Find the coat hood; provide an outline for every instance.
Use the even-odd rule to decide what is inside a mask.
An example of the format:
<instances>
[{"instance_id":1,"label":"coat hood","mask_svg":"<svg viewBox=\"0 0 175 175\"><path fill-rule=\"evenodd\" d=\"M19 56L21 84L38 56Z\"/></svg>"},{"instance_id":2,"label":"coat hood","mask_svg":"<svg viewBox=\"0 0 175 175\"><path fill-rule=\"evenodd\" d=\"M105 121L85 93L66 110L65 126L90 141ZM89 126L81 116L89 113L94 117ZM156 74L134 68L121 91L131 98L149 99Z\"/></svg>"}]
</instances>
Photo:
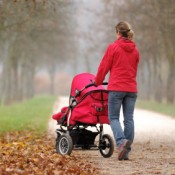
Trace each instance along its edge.
<instances>
[{"instance_id":1,"label":"coat hood","mask_svg":"<svg viewBox=\"0 0 175 175\"><path fill-rule=\"evenodd\" d=\"M120 37L122 38L120 38L116 41L121 48L128 52L132 52L135 48L136 46L134 42L133 41Z\"/></svg>"}]
</instances>

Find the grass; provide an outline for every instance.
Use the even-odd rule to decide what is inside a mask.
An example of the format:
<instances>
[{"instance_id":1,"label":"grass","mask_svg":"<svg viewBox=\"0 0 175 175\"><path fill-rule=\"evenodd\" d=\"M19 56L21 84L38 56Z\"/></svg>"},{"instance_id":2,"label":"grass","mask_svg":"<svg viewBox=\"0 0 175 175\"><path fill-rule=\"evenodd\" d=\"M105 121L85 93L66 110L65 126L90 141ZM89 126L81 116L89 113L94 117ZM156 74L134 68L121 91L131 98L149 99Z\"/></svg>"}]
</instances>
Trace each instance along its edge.
<instances>
[{"instance_id":1,"label":"grass","mask_svg":"<svg viewBox=\"0 0 175 175\"><path fill-rule=\"evenodd\" d=\"M160 113L170 116L175 117L175 104L171 104L170 106L170 104L162 103L158 103L154 101L144 101L138 100L136 106L138 108L146 109L149 110Z\"/></svg>"},{"instance_id":2,"label":"grass","mask_svg":"<svg viewBox=\"0 0 175 175\"><path fill-rule=\"evenodd\" d=\"M42 96L38 97L34 97L34 98L24 102L18 103L8 106L0 106L0 133L11 131L15 131L30 130L34 131L38 133L42 133L46 131L48 121L51 116L53 104L54 103L56 99L55 97L45 96ZM168 115L174 117L175 117L175 104L170 105L163 103L160 104L153 101L144 101L138 100L136 106L136 107L153 111Z\"/></svg>"},{"instance_id":3,"label":"grass","mask_svg":"<svg viewBox=\"0 0 175 175\"><path fill-rule=\"evenodd\" d=\"M19 103L14 104L9 106L0 106L0 133L11 131L31 130L37 132L35 133L40 133L45 132L47 128L47 124L52 112L52 108L53 104L56 99L54 97L46 96L42 96L38 97L35 97L29 100Z\"/></svg>"}]
</instances>

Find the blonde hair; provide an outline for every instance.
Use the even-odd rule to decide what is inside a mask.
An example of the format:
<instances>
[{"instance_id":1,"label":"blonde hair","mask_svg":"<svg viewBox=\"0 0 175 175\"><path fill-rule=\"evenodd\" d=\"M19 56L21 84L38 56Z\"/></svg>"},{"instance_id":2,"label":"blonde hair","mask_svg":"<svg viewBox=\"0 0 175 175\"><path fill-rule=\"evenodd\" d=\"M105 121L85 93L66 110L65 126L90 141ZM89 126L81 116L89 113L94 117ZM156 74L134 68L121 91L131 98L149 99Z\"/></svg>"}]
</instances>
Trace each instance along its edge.
<instances>
[{"instance_id":1,"label":"blonde hair","mask_svg":"<svg viewBox=\"0 0 175 175\"><path fill-rule=\"evenodd\" d=\"M124 21L119 22L115 27L116 31L116 33L118 33L122 36L130 40L133 40L134 36L134 31L133 31L131 26L128 22Z\"/></svg>"}]
</instances>

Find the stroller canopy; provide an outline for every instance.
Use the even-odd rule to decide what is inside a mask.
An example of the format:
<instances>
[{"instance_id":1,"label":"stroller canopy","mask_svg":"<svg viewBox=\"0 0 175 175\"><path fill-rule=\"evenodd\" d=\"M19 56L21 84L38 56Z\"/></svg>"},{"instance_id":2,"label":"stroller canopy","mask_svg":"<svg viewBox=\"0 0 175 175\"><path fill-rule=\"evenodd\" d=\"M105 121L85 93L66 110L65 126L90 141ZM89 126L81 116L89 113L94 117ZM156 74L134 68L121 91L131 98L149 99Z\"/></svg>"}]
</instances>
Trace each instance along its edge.
<instances>
[{"instance_id":1,"label":"stroller canopy","mask_svg":"<svg viewBox=\"0 0 175 175\"><path fill-rule=\"evenodd\" d=\"M76 90L80 90L84 88L87 85L93 83L91 82L95 80L95 76L93 74L87 73L82 73L77 75L73 78L71 88L71 96L75 96L76 94ZM103 89L104 91L104 87L101 85L97 87L93 86L90 87L84 90L81 95L82 96L87 93L93 91L101 90Z\"/></svg>"}]
</instances>

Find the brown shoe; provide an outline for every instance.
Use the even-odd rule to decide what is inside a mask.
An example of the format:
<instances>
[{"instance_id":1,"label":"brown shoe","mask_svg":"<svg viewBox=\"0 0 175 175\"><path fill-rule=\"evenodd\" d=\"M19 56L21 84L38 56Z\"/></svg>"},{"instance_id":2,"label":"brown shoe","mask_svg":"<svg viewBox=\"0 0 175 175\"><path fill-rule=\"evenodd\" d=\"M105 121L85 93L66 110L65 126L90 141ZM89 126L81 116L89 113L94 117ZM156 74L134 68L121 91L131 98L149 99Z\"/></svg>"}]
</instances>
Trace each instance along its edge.
<instances>
[{"instance_id":1,"label":"brown shoe","mask_svg":"<svg viewBox=\"0 0 175 175\"><path fill-rule=\"evenodd\" d=\"M125 155L124 160L129 160L129 154L128 149Z\"/></svg>"},{"instance_id":2,"label":"brown shoe","mask_svg":"<svg viewBox=\"0 0 175 175\"><path fill-rule=\"evenodd\" d=\"M130 146L131 145L131 141L125 139L120 147L119 146L118 160L124 160L122 159L126 158L127 150Z\"/></svg>"}]
</instances>

